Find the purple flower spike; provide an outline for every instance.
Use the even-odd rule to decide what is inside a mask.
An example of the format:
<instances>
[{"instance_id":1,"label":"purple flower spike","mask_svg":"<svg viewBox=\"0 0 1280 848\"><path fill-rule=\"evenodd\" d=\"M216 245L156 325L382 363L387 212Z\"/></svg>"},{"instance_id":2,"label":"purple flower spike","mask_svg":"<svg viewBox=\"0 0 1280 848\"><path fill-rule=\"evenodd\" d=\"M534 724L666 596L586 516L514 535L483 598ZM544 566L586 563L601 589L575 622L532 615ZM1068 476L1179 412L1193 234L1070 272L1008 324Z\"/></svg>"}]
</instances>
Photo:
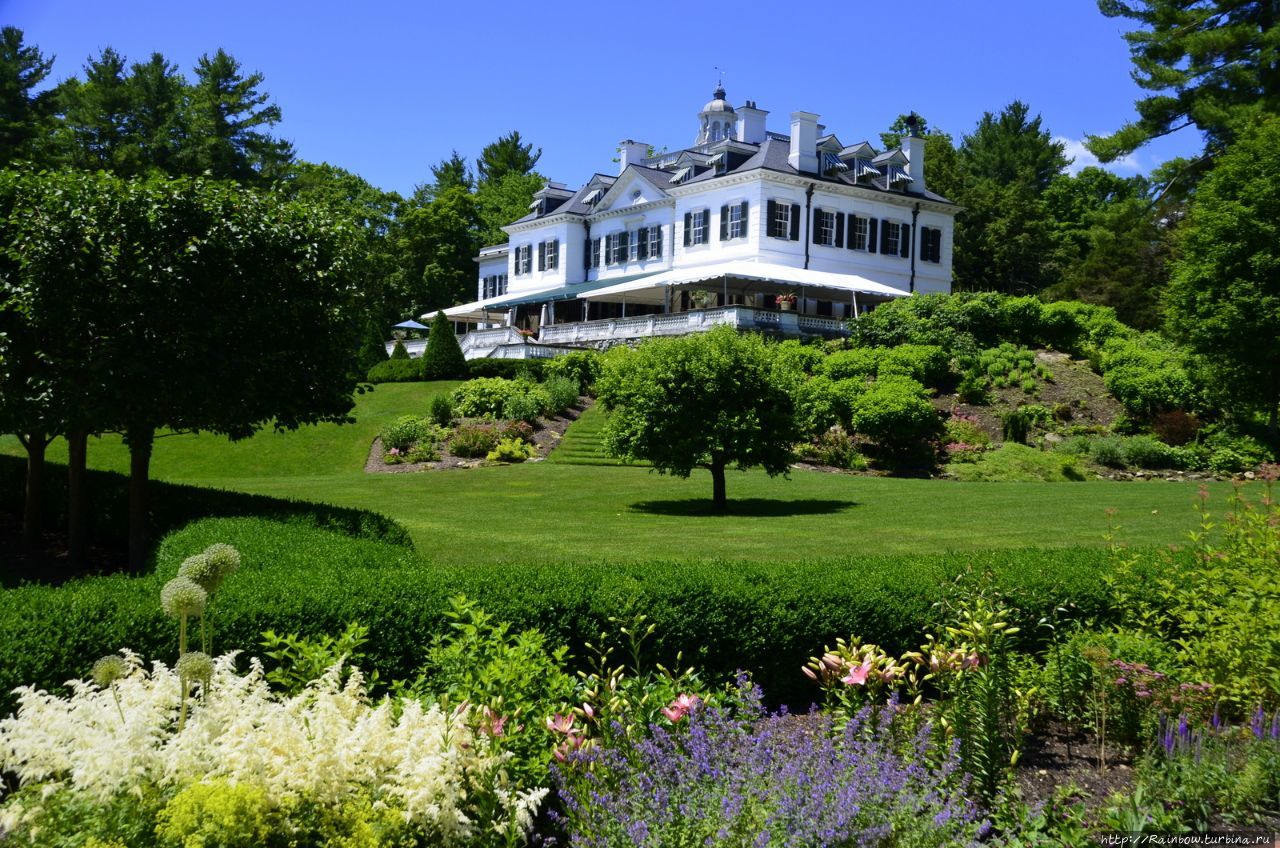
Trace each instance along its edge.
<instances>
[{"instance_id":1,"label":"purple flower spike","mask_svg":"<svg viewBox=\"0 0 1280 848\"><path fill-rule=\"evenodd\" d=\"M1277 710L1277 712L1273 714L1270 737L1274 740L1280 740L1280 710Z\"/></svg>"},{"instance_id":2,"label":"purple flower spike","mask_svg":"<svg viewBox=\"0 0 1280 848\"><path fill-rule=\"evenodd\" d=\"M1254 714L1251 724L1251 729L1255 738L1259 740L1264 739L1265 713L1260 703Z\"/></svg>"}]
</instances>

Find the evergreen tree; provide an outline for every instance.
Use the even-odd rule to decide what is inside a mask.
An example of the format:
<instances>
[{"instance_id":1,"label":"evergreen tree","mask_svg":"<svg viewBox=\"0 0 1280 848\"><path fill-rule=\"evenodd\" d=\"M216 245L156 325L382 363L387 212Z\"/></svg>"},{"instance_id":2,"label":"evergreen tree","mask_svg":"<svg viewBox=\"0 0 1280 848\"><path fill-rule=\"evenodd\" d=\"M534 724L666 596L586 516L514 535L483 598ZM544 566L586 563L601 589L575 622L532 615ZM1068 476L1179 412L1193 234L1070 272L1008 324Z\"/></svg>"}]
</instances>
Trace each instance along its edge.
<instances>
[{"instance_id":1,"label":"evergreen tree","mask_svg":"<svg viewBox=\"0 0 1280 848\"><path fill-rule=\"evenodd\" d=\"M154 170L173 175L179 174L182 150L188 135L184 114L188 85L176 66L156 52L144 63L133 63L128 81L130 104L128 132L129 146L122 167L125 174L144 174Z\"/></svg>"},{"instance_id":2,"label":"evergreen tree","mask_svg":"<svg viewBox=\"0 0 1280 848\"><path fill-rule=\"evenodd\" d=\"M484 147L477 162L477 172L481 183L498 181L508 174L526 175L533 171L542 154L540 147L535 154L531 143L524 144L517 129Z\"/></svg>"},{"instance_id":3,"label":"evergreen tree","mask_svg":"<svg viewBox=\"0 0 1280 848\"><path fill-rule=\"evenodd\" d=\"M186 169L192 173L210 173L214 178L236 180L245 184L268 181L281 174L294 154L288 142L275 138L265 131L282 120L279 105L269 103L269 94L258 90L264 79L262 73L242 74L240 63L220 48L215 54L201 56L195 68L196 80L190 91L189 116L190 137L184 153Z\"/></svg>"},{"instance_id":4,"label":"evergreen tree","mask_svg":"<svg viewBox=\"0 0 1280 848\"><path fill-rule=\"evenodd\" d=\"M58 109L62 116L60 132L67 161L74 166L90 170L104 170L127 175L134 109L133 92L127 81L125 59L110 46L84 65L85 80L71 79L57 88Z\"/></svg>"},{"instance_id":5,"label":"evergreen tree","mask_svg":"<svg viewBox=\"0 0 1280 848\"><path fill-rule=\"evenodd\" d=\"M41 140L46 132L51 102L51 92L35 93L35 89L45 80L52 68L53 60L45 58L36 47L24 45L24 31L7 25L0 32L0 167L21 159L37 159L42 155Z\"/></svg>"},{"instance_id":6,"label":"evergreen tree","mask_svg":"<svg viewBox=\"0 0 1280 848\"><path fill-rule=\"evenodd\" d=\"M432 323L422 361L423 374L426 380L460 379L467 377L467 364L459 343L450 322L441 309L436 314Z\"/></svg>"},{"instance_id":7,"label":"evergreen tree","mask_svg":"<svg viewBox=\"0 0 1280 848\"><path fill-rule=\"evenodd\" d=\"M1137 118L1109 136L1089 136L1088 148L1105 163L1127 154L1152 140L1192 126L1205 135L1206 155L1188 165L1198 173L1259 115L1280 112L1280 6L1273 0L1097 0L1103 15L1133 20L1140 27L1125 34L1134 67L1131 77L1149 94L1136 102Z\"/></svg>"},{"instance_id":8,"label":"evergreen tree","mask_svg":"<svg viewBox=\"0 0 1280 848\"><path fill-rule=\"evenodd\" d=\"M1069 163L1064 154L1064 145L1053 140L1049 132L1041 128L1041 116L1029 117L1030 107L1021 101L1013 101L997 115L990 112L984 113L973 133L964 137L960 148L966 168L973 178L994 180L1003 184L1026 180L1037 194L1044 191L1055 177L1062 173Z\"/></svg>"},{"instance_id":9,"label":"evergreen tree","mask_svg":"<svg viewBox=\"0 0 1280 848\"><path fill-rule=\"evenodd\" d=\"M534 194L544 185L546 179L535 173L525 174L509 173L499 179L481 182L474 195L479 222L479 241L481 245L501 244L508 240L508 236L501 228L526 215Z\"/></svg>"}]
</instances>

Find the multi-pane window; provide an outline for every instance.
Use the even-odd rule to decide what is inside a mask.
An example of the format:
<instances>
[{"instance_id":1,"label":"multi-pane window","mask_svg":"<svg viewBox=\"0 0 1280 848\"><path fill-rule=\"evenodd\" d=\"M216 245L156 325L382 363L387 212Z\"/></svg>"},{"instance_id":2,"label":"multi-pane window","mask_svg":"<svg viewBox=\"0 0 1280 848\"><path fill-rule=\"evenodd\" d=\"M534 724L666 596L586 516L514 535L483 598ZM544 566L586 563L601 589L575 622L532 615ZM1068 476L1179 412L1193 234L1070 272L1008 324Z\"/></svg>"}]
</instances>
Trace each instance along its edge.
<instances>
[{"instance_id":1,"label":"multi-pane window","mask_svg":"<svg viewBox=\"0 0 1280 848\"><path fill-rule=\"evenodd\" d=\"M532 245L522 245L516 248L514 268L515 275L525 275L531 273L532 267Z\"/></svg>"},{"instance_id":2,"label":"multi-pane window","mask_svg":"<svg viewBox=\"0 0 1280 848\"><path fill-rule=\"evenodd\" d=\"M864 251L868 249L869 220L864 217L850 215L849 220L848 248Z\"/></svg>"},{"instance_id":3,"label":"multi-pane window","mask_svg":"<svg viewBox=\"0 0 1280 848\"><path fill-rule=\"evenodd\" d=\"M836 213L828 210L817 210L815 216L815 243L823 245L834 246L836 234Z\"/></svg>"},{"instance_id":4,"label":"multi-pane window","mask_svg":"<svg viewBox=\"0 0 1280 848\"><path fill-rule=\"evenodd\" d=\"M644 232L647 244L647 254L649 258L661 258L662 254L662 229L657 224L646 228Z\"/></svg>"},{"instance_id":5,"label":"multi-pane window","mask_svg":"<svg viewBox=\"0 0 1280 848\"><path fill-rule=\"evenodd\" d=\"M941 263L941 252L942 230L938 228L922 227L920 231L920 257L923 262Z\"/></svg>"},{"instance_id":6,"label":"multi-pane window","mask_svg":"<svg viewBox=\"0 0 1280 848\"><path fill-rule=\"evenodd\" d=\"M598 268L600 265L600 261L601 239L597 238L591 241L590 254L590 264L592 268Z\"/></svg>"},{"instance_id":7,"label":"multi-pane window","mask_svg":"<svg viewBox=\"0 0 1280 848\"><path fill-rule=\"evenodd\" d=\"M784 203L771 203L772 213L770 220L769 235L778 238L790 239L791 221L791 205Z\"/></svg>"},{"instance_id":8,"label":"multi-pane window","mask_svg":"<svg viewBox=\"0 0 1280 848\"><path fill-rule=\"evenodd\" d=\"M745 204L734 204L727 207L728 216L727 231L727 238L732 239L741 238L746 236L746 229L744 217Z\"/></svg>"},{"instance_id":9,"label":"multi-pane window","mask_svg":"<svg viewBox=\"0 0 1280 848\"><path fill-rule=\"evenodd\" d=\"M485 299L502 295L506 293L508 276L504 274L485 276L481 282L481 298Z\"/></svg>"},{"instance_id":10,"label":"multi-pane window","mask_svg":"<svg viewBox=\"0 0 1280 848\"><path fill-rule=\"evenodd\" d=\"M555 270L558 268L559 244L559 240L545 242L545 270Z\"/></svg>"},{"instance_id":11,"label":"multi-pane window","mask_svg":"<svg viewBox=\"0 0 1280 848\"><path fill-rule=\"evenodd\" d=\"M707 210L700 210L692 213L691 226L691 242L695 245L707 243Z\"/></svg>"},{"instance_id":12,"label":"multi-pane window","mask_svg":"<svg viewBox=\"0 0 1280 848\"><path fill-rule=\"evenodd\" d=\"M642 230L630 234L628 241L628 251L627 256L628 260L633 262L638 261L642 258L640 254L640 245L641 237L645 234Z\"/></svg>"},{"instance_id":13,"label":"multi-pane window","mask_svg":"<svg viewBox=\"0 0 1280 848\"><path fill-rule=\"evenodd\" d=\"M605 243L605 265L615 265L625 263L630 255L629 242L633 242L629 237L629 232L621 231L606 236Z\"/></svg>"},{"instance_id":14,"label":"multi-pane window","mask_svg":"<svg viewBox=\"0 0 1280 848\"><path fill-rule=\"evenodd\" d=\"M900 253L901 224L885 220L882 224L882 252L891 255L895 255Z\"/></svg>"}]
</instances>

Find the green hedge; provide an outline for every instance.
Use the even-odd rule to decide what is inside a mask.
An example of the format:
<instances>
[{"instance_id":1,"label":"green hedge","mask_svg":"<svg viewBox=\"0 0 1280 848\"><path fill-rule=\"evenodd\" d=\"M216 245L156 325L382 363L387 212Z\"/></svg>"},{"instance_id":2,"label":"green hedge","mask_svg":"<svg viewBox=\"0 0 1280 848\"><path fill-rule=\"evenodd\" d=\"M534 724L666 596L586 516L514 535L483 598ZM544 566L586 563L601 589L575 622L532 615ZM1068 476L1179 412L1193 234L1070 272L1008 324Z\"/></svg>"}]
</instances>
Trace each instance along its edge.
<instances>
[{"instance_id":1,"label":"green hedge","mask_svg":"<svg viewBox=\"0 0 1280 848\"><path fill-rule=\"evenodd\" d=\"M55 587L28 585L0 593L0 693L27 682L47 687L87 673L94 659L123 645L171 663L175 656L176 626L161 616L157 591L184 558L216 542L229 542L241 549L244 565L222 588L215 608L216 648L255 651L260 632L269 629L317 635L338 633L348 621L358 621L371 628L370 663L386 680L408 677L421 663L425 646L449 625L443 615L449 596L465 592L495 616L520 628L539 627L582 659L584 643L613 628L608 619L644 612L656 626L654 659L670 664L681 651L685 661L720 679L740 668L752 670L771 698L803 708L819 696L800 673L801 664L824 645L852 632L896 652L920 646L942 584L965 567L992 571L1003 585L1017 592L1019 620L1028 639L1036 638L1035 622L1061 601L1074 601L1084 613L1105 620L1104 551L1097 549L1025 550L937 556L848 556L841 559L780 564L655 562L646 564L582 563L553 568L544 565L434 566L403 547L349 538L299 525L281 525L256 518L202 520L167 536L158 548L156 573L134 578L119 576L86 578Z\"/></svg>"},{"instance_id":2,"label":"green hedge","mask_svg":"<svg viewBox=\"0 0 1280 848\"><path fill-rule=\"evenodd\" d=\"M367 373L366 378L367 382L376 383L416 382L425 380L421 359L389 359L372 366Z\"/></svg>"},{"instance_id":3,"label":"green hedge","mask_svg":"<svg viewBox=\"0 0 1280 848\"><path fill-rule=\"evenodd\" d=\"M528 359L496 359L482 358L467 361L467 366L470 378L499 377L514 379L525 377L540 381L543 377L546 366L546 360Z\"/></svg>"},{"instance_id":4,"label":"green hedge","mask_svg":"<svg viewBox=\"0 0 1280 848\"><path fill-rule=\"evenodd\" d=\"M149 487L149 501L151 530L155 538L197 519L215 516L258 516L286 523L295 523L334 530L349 536L412 548L411 538L407 530L391 518L368 510L172 483L152 480ZM89 470L86 474L86 502L89 506L90 538L97 544L122 545L127 542L128 478L120 473ZM25 461L19 457L0 456L0 511L21 515L23 508L25 471ZM66 469L64 465L48 464L45 471L44 492L44 515L47 527L57 527L66 525Z\"/></svg>"}]
</instances>

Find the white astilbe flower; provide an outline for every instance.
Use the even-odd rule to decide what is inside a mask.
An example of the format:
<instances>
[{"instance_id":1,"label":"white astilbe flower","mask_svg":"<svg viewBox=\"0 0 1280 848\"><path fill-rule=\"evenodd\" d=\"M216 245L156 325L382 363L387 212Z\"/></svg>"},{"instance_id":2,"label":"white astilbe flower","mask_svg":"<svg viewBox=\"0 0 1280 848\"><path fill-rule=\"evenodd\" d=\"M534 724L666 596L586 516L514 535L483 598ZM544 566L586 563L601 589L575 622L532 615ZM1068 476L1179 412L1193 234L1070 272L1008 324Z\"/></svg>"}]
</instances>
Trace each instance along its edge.
<instances>
[{"instance_id":1,"label":"white astilbe flower","mask_svg":"<svg viewBox=\"0 0 1280 848\"><path fill-rule=\"evenodd\" d=\"M176 672L159 663L147 674L135 654L123 653L130 673L116 681L124 722L110 693L85 682L71 682L72 696L63 699L31 688L18 689L19 712L0 722L0 769L15 772L24 784L37 780L68 788L100 802L147 784L164 788L184 786L197 781L218 780L261 787L276 803L300 800L335 806L362 790L374 790L403 809L406 822L437 834L446 845L466 841L474 832L471 802L477 792L495 792L512 820L526 831L546 789L515 794L497 783L508 754L497 749L487 736L471 734L464 713L448 713L409 699L401 703L398 718L390 700L370 705L360 673L352 669L344 685L337 665L295 697L272 694L256 658L246 675L235 674L235 653L215 658L208 695L193 706L182 731L176 729L181 687Z\"/></svg>"}]
</instances>

